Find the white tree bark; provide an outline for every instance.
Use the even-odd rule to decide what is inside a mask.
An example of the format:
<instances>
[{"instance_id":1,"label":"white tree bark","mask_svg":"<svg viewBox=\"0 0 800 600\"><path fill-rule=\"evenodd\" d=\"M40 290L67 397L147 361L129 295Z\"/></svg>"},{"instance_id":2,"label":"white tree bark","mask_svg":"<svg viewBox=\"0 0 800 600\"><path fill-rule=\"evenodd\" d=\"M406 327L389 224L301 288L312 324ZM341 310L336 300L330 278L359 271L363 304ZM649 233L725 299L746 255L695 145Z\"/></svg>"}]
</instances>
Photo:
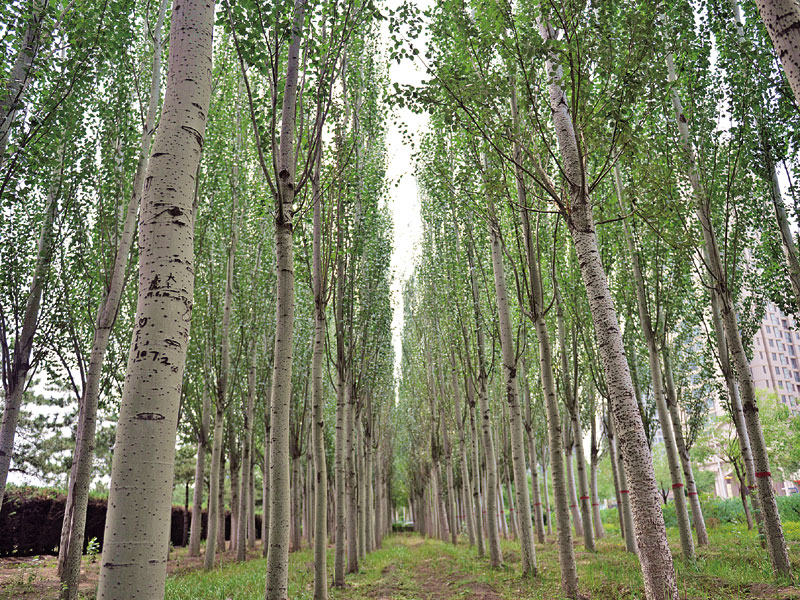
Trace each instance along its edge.
<instances>
[{"instance_id":1,"label":"white tree bark","mask_svg":"<svg viewBox=\"0 0 800 600\"><path fill-rule=\"evenodd\" d=\"M783 66L787 79L794 94L796 103L800 105L800 3L796 0L756 0L759 12Z\"/></svg>"},{"instance_id":2,"label":"white tree bark","mask_svg":"<svg viewBox=\"0 0 800 600\"><path fill-rule=\"evenodd\" d=\"M208 449L208 442L210 423L210 395L204 384L202 394L201 422L198 434L198 449L195 472L189 544L189 556L199 556L201 547L202 523L202 501L205 473L205 462Z\"/></svg>"},{"instance_id":3,"label":"white tree bark","mask_svg":"<svg viewBox=\"0 0 800 600\"><path fill-rule=\"evenodd\" d=\"M671 95L677 125L688 165L687 174L691 184L696 204L696 213L701 226L705 245L705 262L711 279L712 289L718 299L721 319L728 349L733 359L740 390L745 423L749 436L756 470L755 475L764 522L767 545L773 568L781 576L791 576L791 571L786 543L784 537L773 489L767 450L758 414L754 384L740 334L733 298L723 266L710 213L709 202L703 191L697 171L697 162L688 127L688 121L683 112L682 105L676 89L672 86ZM672 55L668 54L666 58L669 82L673 84L677 81Z\"/></svg>"},{"instance_id":4,"label":"white tree bark","mask_svg":"<svg viewBox=\"0 0 800 600\"><path fill-rule=\"evenodd\" d=\"M288 51L282 109L278 161L278 195L276 199L275 236L278 281L277 286L276 325L271 413L271 475L269 549L268 556L265 600L284 600L288 598L288 565L290 512L289 468L289 421L292 390L292 368L294 305L293 210L295 195L295 142L296 109L298 97L298 77L306 4L306 0L295 0L291 39Z\"/></svg>"},{"instance_id":5,"label":"white tree bark","mask_svg":"<svg viewBox=\"0 0 800 600\"><path fill-rule=\"evenodd\" d=\"M193 266L193 203L197 170L202 150L211 89L212 36L214 4L184 0L172 14L168 79L162 113L145 179L139 235L140 263L137 311L116 436L98 592L98 599L127 598L163 598L165 584L178 408L188 340L194 279Z\"/></svg>"},{"instance_id":6,"label":"white tree bark","mask_svg":"<svg viewBox=\"0 0 800 600\"><path fill-rule=\"evenodd\" d=\"M625 355L623 342L604 267L600 258L591 204L580 151L566 95L561 87L562 70L553 52L546 58L546 68L549 78L550 106L564 172L570 195L570 211L565 217L575 248L594 323L599 352L603 364L619 441L623 451L626 474L632 488L632 508L646 597L650 600L678 598L675 572L660 505L651 456L642 421L634 395L633 385ZM555 40L555 33L549 24L540 23L540 30L544 40Z\"/></svg>"}]
</instances>

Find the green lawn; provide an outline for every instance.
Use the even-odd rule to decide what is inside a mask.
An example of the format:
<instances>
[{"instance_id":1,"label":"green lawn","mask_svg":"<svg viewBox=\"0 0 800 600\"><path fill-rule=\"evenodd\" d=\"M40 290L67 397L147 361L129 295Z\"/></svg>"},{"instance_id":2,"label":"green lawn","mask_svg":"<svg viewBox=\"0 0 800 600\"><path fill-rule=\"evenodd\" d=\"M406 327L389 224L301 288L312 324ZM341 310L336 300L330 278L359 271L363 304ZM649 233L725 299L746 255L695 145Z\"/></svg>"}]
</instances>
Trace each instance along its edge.
<instances>
[{"instance_id":1,"label":"green lawn","mask_svg":"<svg viewBox=\"0 0 800 600\"><path fill-rule=\"evenodd\" d=\"M560 598L557 556L554 544L537 545L539 577L529 580L521 580L519 546L514 541L503 541L504 568L494 570L464 543L458 546L409 534L387 537L382 548L368 556L361 565L361 572L347 577L347 588L330 590L332 599L376 598L380 599L519 598L556 600ZM711 529L711 546L698 550L698 559L692 565L676 557L681 598L696 600L773 599L800 598L800 589L774 580L765 553L760 547L756 534L742 526L726 525ZM638 560L626 552L617 532L609 528L608 536L598 543L598 552L593 555L576 548L581 591L591 599L630 600L643 598ZM264 594L265 561L260 559L222 567L210 573L199 571L169 577L166 600L260 600ZM309 550L290 555L290 599L312 598L313 568ZM800 523L787 522L785 526L794 571L800 574ZM669 531L672 550L679 548L677 531ZM332 570L332 555L329 551L328 566Z\"/></svg>"}]
</instances>

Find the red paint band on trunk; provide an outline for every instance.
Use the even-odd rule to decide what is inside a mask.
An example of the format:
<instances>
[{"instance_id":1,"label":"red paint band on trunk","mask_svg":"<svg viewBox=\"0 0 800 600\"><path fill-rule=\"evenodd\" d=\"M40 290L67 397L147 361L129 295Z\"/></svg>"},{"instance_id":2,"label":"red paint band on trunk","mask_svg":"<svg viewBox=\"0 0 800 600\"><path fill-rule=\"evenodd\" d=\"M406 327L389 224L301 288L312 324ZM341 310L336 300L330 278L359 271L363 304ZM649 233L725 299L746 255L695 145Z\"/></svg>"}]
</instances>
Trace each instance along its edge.
<instances>
[{"instance_id":1,"label":"red paint band on trunk","mask_svg":"<svg viewBox=\"0 0 800 600\"><path fill-rule=\"evenodd\" d=\"M597 503L592 503L592 506L599 506L599 504Z\"/></svg>"},{"instance_id":2,"label":"red paint band on trunk","mask_svg":"<svg viewBox=\"0 0 800 600\"><path fill-rule=\"evenodd\" d=\"M570 508L576 508L576 506L577 505L574 504L570 505Z\"/></svg>"},{"instance_id":3,"label":"red paint band on trunk","mask_svg":"<svg viewBox=\"0 0 800 600\"><path fill-rule=\"evenodd\" d=\"M696 492L688 492L687 496L696 496L699 494Z\"/></svg>"},{"instance_id":4,"label":"red paint band on trunk","mask_svg":"<svg viewBox=\"0 0 800 600\"><path fill-rule=\"evenodd\" d=\"M685 487L683 483L675 483L677 484L673 484L672 487L673 489Z\"/></svg>"},{"instance_id":5,"label":"red paint band on trunk","mask_svg":"<svg viewBox=\"0 0 800 600\"><path fill-rule=\"evenodd\" d=\"M533 506L541 506L541 502L536 502L538 503L534 503Z\"/></svg>"},{"instance_id":6,"label":"red paint band on trunk","mask_svg":"<svg viewBox=\"0 0 800 600\"><path fill-rule=\"evenodd\" d=\"M755 475L756 478L762 478L769 477L771 476L771 472L767 471L763 472L756 472Z\"/></svg>"},{"instance_id":7,"label":"red paint band on trunk","mask_svg":"<svg viewBox=\"0 0 800 600\"><path fill-rule=\"evenodd\" d=\"M625 489L624 490L620 490L620 493L629 493L629 490Z\"/></svg>"},{"instance_id":8,"label":"red paint band on trunk","mask_svg":"<svg viewBox=\"0 0 800 600\"><path fill-rule=\"evenodd\" d=\"M591 498L588 496L582 496L581 495L580 500L587 500Z\"/></svg>"}]
</instances>

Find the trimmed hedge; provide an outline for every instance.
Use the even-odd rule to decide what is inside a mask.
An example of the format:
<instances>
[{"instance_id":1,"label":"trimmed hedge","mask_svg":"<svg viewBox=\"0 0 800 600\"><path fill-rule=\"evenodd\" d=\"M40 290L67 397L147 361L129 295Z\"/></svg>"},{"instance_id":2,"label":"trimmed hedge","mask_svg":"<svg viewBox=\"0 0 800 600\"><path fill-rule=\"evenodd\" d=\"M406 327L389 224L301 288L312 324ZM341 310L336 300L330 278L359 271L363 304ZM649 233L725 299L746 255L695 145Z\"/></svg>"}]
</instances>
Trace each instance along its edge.
<instances>
[{"instance_id":1,"label":"trimmed hedge","mask_svg":"<svg viewBox=\"0 0 800 600\"><path fill-rule=\"evenodd\" d=\"M711 498L702 502L703 515L706 520L713 518L722 523L745 523L746 519L742 504L739 498L724 499L720 498ZM789 496L776 496L780 517L783 522L800 522L800 493ZM670 501L668 505L661 505L667 527L677 527L677 521L674 503ZM601 518L604 524L619 523L616 508L601 510Z\"/></svg>"},{"instance_id":2,"label":"trimmed hedge","mask_svg":"<svg viewBox=\"0 0 800 600\"><path fill-rule=\"evenodd\" d=\"M7 489L0 517L0 557L13 556L30 556L44 554L57 554L59 545L66 497L63 492L47 489L22 487ZM103 537L107 507L107 499L89 498L83 551L86 551L89 540L96 537L101 549ZM172 506L170 541L175 547L183 544L184 506ZM202 539L206 539L207 527L207 510L202 513ZM227 511L225 525L226 539L230 539L231 519ZM256 514L256 535L260 539L261 525L261 516Z\"/></svg>"}]
</instances>

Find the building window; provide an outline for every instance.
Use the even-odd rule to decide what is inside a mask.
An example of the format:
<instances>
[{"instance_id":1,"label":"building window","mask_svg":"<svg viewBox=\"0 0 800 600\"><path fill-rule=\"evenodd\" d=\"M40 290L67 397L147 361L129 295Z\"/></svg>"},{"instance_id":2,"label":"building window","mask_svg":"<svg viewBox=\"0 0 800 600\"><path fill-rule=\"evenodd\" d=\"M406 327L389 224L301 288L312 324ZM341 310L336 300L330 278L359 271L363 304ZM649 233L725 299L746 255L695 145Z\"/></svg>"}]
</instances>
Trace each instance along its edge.
<instances>
[{"instance_id":1,"label":"building window","mask_svg":"<svg viewBox=\"0 0 800 600\"><path fill-rule=\"evenodd\" d=\"M777 361L777 357L776 353L773 352L772 355L772 359L773 361Z\"/></svg>"},{"instance_id":2,"label":"building window","mask_svg":"<svg viewBox=\"0 0 800 600\"><path fill-rule=\"evenodd\" d=\"M770 347L774 347L774 341L773 339L769 339L769 343Z\"/></svg>"},{"instance_id":3,"label":"building window","mask_svg":"<svg viewBox=\"0 0 800 600\"><path fill-rule=\"evenodd\" d=\"M783 389L784 387L783 382L779 380L778 383L779 388Z\"/></svg>"},{"instance_id":4,"label":"building window","mask_svg":"<svg viewBox=\"0 0 800 600\"><path fill-rule=\"evenodd\" d=\"M775 369L775 373L778 375L782 374L781 373L780 367L776 366Z\"/></svg>"}]
</instances>

